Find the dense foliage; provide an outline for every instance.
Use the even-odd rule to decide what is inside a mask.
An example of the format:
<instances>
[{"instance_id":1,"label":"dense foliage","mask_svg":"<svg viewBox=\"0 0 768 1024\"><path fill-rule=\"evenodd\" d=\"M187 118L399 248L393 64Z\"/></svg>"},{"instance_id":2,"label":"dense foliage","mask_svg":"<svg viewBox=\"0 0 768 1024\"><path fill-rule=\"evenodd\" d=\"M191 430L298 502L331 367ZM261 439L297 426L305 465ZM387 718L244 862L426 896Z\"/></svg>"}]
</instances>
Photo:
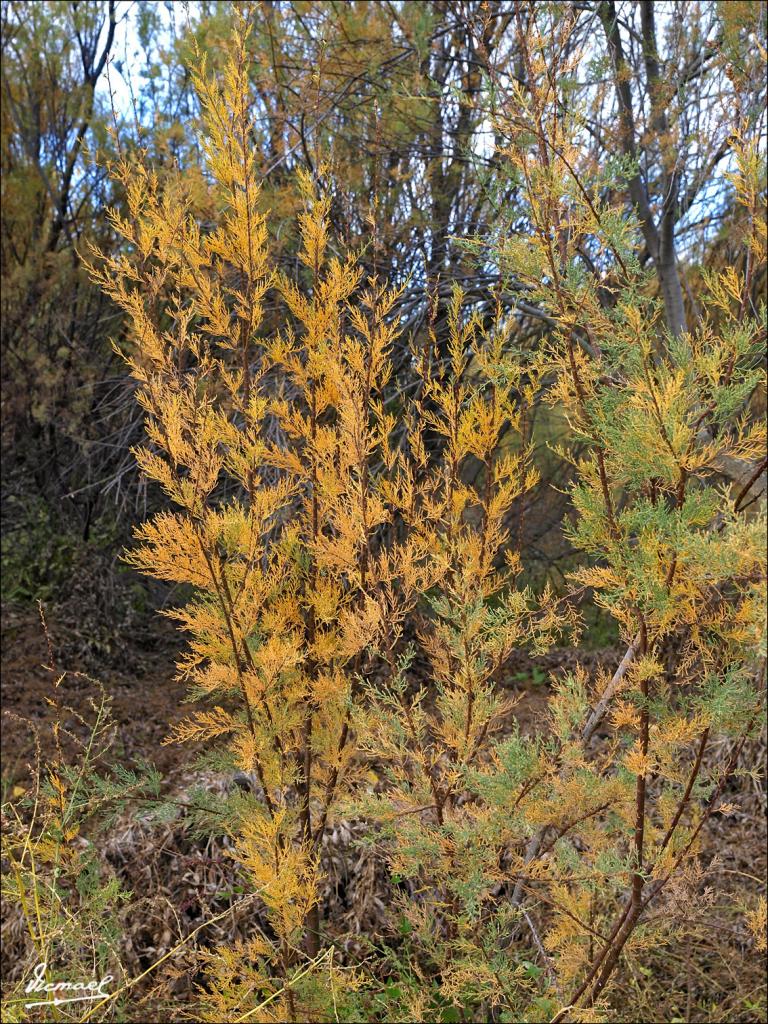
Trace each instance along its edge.
<instances>
[{"instance_id":1,"label":"dense foliage","mask_svg":"<svg viewBox=\"0 0 768 1024\"><path fill-rule=\"evenodd\" d=\"M198 950L193 1016L210 1021L400 1020L599 1021L635 1018L612 998L622 961L686 941L687 905L703 892L702 838L715 815L727 815L745 752L763 727L765 668L765 95L760 73L766 10L762 4L493 4L204 5L153 68L132 131L97 109L93 93L115 33L116 5L74 5L25 15L21 4L4 5L9 50L22 63L3 72L10 98L3 129L11 306L4 341L21 366L60 367L39 333L18 327L25 302L59 318L62 291L108 307L127 375L120 385L120 459L129 446L153 499L125 558L138 571L177 588L171 615L188 639L177 667L198 706L167 737L204 746L206 765L243 782L215 807L200 796L199 827L227 835L260 922L241 942ZM74 773L40 765L32 815L12 803L9 891L21 905L37 958L65 957L61 928L46 928L29 905L44 876L50 920L81 860L69 852L84 822L126 789L157 789L151 772ZM335 820L363 822L361 843L383 859L393 892L380 932L341 952L323 906L323 850ZM589 615L610 622L621 646L611 666L552 673L540 716L523 730L504 676L513 655L535 661L556 644L578 648ZM83 96L65 89L44 126L59 149L25 145L21 112L34 108L22 56L37 38L72 72L68 18L84 65ZM69 468L91 473L85 431L96 430L93 409L69 403L66 428L29 383L7 416L11 438L32 423L83 448ZM97 186L114 199L66 248L75 187L90 203ZM107 362L105 334L97 333L77 372L99 374ZM127 898L95 876L82 904ZM90 128L101 151L76 179ZM15 196L36 164L35 205ZM154 26L150 10L139 25L149 62ZM758 946L764 901L746 916ZM115 997L89 1013L131 1013ZM88 774L93 806L78 800Z\"/></svg>"}]
</instances>

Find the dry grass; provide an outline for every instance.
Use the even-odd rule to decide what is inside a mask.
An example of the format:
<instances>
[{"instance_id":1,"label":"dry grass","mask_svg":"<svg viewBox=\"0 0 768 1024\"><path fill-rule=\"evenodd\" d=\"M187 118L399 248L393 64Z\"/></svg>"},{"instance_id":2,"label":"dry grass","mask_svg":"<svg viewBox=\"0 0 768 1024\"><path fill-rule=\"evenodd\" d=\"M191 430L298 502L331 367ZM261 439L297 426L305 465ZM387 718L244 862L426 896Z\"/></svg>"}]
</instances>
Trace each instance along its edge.
<instances>
[{"instance_id":1,"label":"dry grass","mask_svg":"<svg viewBox=\"0 0 768 1024\"><path fill-rule=\"evenodd\" d=\"M104 871L115 875L135 896L123 912L119 956L127 977L137 977L165 956L162 966L149 974L131 994L132 1019L147 1019L145 1014L162 1012L163 1019L181 1020L192 1010L202 976L196 971L196 950L234 942L267 925L258 900L249 899L226 836L201 837L187 803L190 790L197 786L223 798L233 783L213 774L183 773L166 798L175 809L169 821L136 812L126 813L111 831L102 852ZM610 996L619 1021L756 1022L765 1019L766 983L763 959L747 926L744 913L756 905L766 874L765 790L749 776L729 795L736 807L731 815L712 819L703 844L699 900L686 904L684 943L677 931L665 946L628 955ZM322 860L326 878L322 899L323 920L341 958L352 963L363 957L368 940L396 943L396 926L389 910L394 892L382 855L357 841L368 831L365 821L335 821L324 842ZM3 986L10 985L34 965L34 957L18 906L4 906L2 928ZM745 758L750 768L765 755L765 741L753 743ZM674 889L654 913L663 918L677 898ZM675 906L674 919L679 924L681 907Z\"/></svg>"}]
</instances>

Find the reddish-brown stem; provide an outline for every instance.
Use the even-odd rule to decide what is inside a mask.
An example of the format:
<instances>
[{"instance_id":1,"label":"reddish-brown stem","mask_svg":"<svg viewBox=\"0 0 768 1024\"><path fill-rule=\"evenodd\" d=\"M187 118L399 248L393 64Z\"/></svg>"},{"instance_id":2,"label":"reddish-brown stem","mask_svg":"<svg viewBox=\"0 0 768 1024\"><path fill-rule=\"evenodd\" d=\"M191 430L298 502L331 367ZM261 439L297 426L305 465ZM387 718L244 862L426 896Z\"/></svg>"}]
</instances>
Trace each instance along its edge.
<instances>
[{"instance_id":1,"label":"reddish-brown stem","mask_svg":"<svg viewBox=\"0 0 768 1024\"><path fill-rule=\"evenodd\" d=\"M739 493L734 504L734 511L738 512L744 499L747 495L752 487L762 474L768 467L768 457L760 463L751 475L747 482Z\"/></svg>"},{"instance_id":2,"label":"reddish-brown stem","mask_svg":"<svg viewBox=\"0 0 768 1024\"><path fill-rule=\"evenodd\" d=\"M645 881L643 869L644 859L644 842L646 803L646 775L644 768L637 775L634 841L635 862L629 898L597 960L591 967L586 978L568 1004L573 1007L583 995L589 991L588 1001L590 1005L604 986L613 971L625 944L635 927L643 908L642 897ZM640 748L643 758L647 756L649 739L648 682L643 680L640 687L643 700L640 728ZM647 647L647 635L644 620L641 619L638 653L643 654ZM594 987L589 990L594 980Z\"/></svg>"},{"instance_id":3,"label":"reddish-brown stem","mask_svg":"<svg viewBox=\"0 0 768 1024\"><path fill-rule=\"evenodd\" d=\"M578 825L598 814L612 805L616 801L606 801L597 807L570 821L559 829L550 842L540 850L541 854L545 853L551 849L557 841Z\"/></svg>"},{"instance_id":4,"label":"reddish-brown stem","mask_svg":"<svg viewBox=\"0 0 768 1024\"><path fill-rule=\"evenodd\" d=\"M312 839L312 846L321 843L340 776L340 760L349 738L351 706L346 711L337 746L337 763L333 765L327 782L320 814ZM370 529L368 523L368 493L370 468L366 451L361 450L359 468L361 479L361 511L364 539L359 558L360 584L361 589L360 596L364 601L371 550ZM367 354L364 396L360 416L367 416L369 408L372 388L372 353L370 347ZM359 667L359 657L356 666Z\"/></svg>"},{"instance_id":5,"label":"reddish-brown stem","mask_svg":"<svg viewBox=\"0 0 768 1024\"><path fill-rule=\"evenodd\" d=\"M686 807L700 770L710 731L708 726L702 734L696 756L685 790L667 831L660 845L660 850L664 850L672 837Z\"/></svg>"},{"instance_id":6,"label":"reddish-brown stem","mask_svg":"<svg viewBox=\"0 0 768 1024\"><path fill-rule=\"evenodd\" d=\"M312 748L314 702L311 692L308 697L302 732L300 775L301 804L300 817L304 842L311 848L313 844L311 805ZM315 446L317 431L317 408L316 383L313 379L310 386L311 496L311 535L313 544L317 543L319 532L319 509L317 493L317 464ZM320 929L319 905L315 903L307 914L305 940L305 950L311 959L319 953ZM314 602L317 574L314 556L312 556L309 581L311 591L306 623L307 639L310 649L314 648L317 632ZM313 653L307 662L307 672L311 685L318 670ZM317 283L318 269L315 265L314 279Z\"/></svg>"},{"instance_id":7,"label":"reddish-brown stem","mask_svg":"<svg viewBox=\"0 0 768 1024\"><path fill-rule=\"evenodd\" d=\"M339 764L334 764L327 782L322 807L312 840L313 847L318 845L321 841L326 826L331 804L334 796L340 773ZM346 745L349 733L350 718L348 711L341 729L337 746L337 758L340 758Z\"/></svg>"},{"instance_id":8,"label":"reddish-brown stem","mask_svg":"<svg viewBox=\"0 0 768 1024\"><path fill-rule=\"evenodd\" d=\"M254 718L243 675L241 662L235 635L234 628L226 602L209 553L198 530L197 536L199 544L218 598L220 607L228 630L240 688L245 708L249 731L254 742L254 749L257 744L257 736ZM258 753L254 752L254 764L264 795L265 804L271 817L275 815L275 808L267 788L265 774Z\"/></svg>"},{"instance_id":9,"label":"reddish-brown stem","mask_svg":"<svg viewBox=\"0 0 768 1024\"><path fill-rule=\"evenodd\" d=\"M704 811L694 831L667 874L655 883L646 897L642 899L643 879L640 875L640 886L636 881L638 874L634 874L632 892L605 945L586 977L569 1001L568 1009L575 1007L597 977L588 999L590 1004L595 1000L607 982L618 961L619 957L641 914L648 905L664 888L690 850L702 828L714 810L726 783L734 770L757 714L755 711L726 764L723 774ZM567 1009L558 1014L557 1020L563 1021L567 1015ZM700 743L700 749L703 757L703 750Z\"/></svg>"},{"instance_id":10,"label":"reddish-brown stem","mask_svg":"<svg viewBox=\"0 0 768 1024\"><path fill-rule=\"evenodd\" d=\"M755 720L759 712L755 710L748 722L739 740L733 749L724 769L721 777L714 791L710 797L698 823L685 845L678 855L668 873L661 879L655 882L651 891L643 903L643 908L649 904L664 888L692 847L704 825L714 811L722 793L726 783L733 773Z\"/></svg>"}]
</instances>

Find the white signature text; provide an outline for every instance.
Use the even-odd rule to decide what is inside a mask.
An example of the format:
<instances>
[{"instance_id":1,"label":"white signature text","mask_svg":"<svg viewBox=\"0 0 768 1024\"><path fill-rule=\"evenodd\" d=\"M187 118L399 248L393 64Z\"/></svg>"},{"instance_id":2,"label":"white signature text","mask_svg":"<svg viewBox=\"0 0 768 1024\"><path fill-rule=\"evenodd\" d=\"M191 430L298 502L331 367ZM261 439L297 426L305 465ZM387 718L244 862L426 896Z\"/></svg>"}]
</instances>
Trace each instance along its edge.
<instances>
[{"instance_id":1,"label":"white signature text","mask_svg":"<svg viewBox=\"0 0 768 1024\"><path fill-rule=\"evenodd\" d=\"M112 975L106 975L100 980L93 980L85 982L46 982L47 965L44 961L35 966L32 977L25 988L26 994L39 993L46 993L54 997L40 1001L25 1003L26 1008L47 1005L61 1005L67 1003L104 999L109 997L109 993L103 990L114 979Z\"/></svg>"}]
</instances>

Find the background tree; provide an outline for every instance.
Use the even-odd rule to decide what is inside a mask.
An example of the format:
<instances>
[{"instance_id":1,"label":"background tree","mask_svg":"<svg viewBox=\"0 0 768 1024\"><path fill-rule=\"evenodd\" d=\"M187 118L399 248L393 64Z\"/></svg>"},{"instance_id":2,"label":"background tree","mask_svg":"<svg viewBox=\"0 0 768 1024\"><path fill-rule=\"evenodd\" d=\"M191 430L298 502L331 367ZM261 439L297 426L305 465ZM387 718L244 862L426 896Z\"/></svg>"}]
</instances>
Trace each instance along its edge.
<instances>
[{"instance_id":1,"label":"background tree","mask_svg":"<svg viewBox=\"0 0 768 1024\"><path fill-rule=\"evenodd\" d=\"M100 212L109 194L103 172L93 165L85 148L105 138L106 112L102 96L97 96L115 40L117 17L115 3L29 4L8 2L2 5L2 125L0 132L2 163L2 266L3 446L10 483L5 486L5 497L17 489L27 502L39 495L59 528L71 517L87 540L100 495L95 483L106 466L121 462L104 456L105 441L121 436L111 408L104 409L105 383L114 371L106 341L107 332L118 324L114 313L83 277L76 249L87 238L105 231Z\"/></svg>"}]
</instances>

